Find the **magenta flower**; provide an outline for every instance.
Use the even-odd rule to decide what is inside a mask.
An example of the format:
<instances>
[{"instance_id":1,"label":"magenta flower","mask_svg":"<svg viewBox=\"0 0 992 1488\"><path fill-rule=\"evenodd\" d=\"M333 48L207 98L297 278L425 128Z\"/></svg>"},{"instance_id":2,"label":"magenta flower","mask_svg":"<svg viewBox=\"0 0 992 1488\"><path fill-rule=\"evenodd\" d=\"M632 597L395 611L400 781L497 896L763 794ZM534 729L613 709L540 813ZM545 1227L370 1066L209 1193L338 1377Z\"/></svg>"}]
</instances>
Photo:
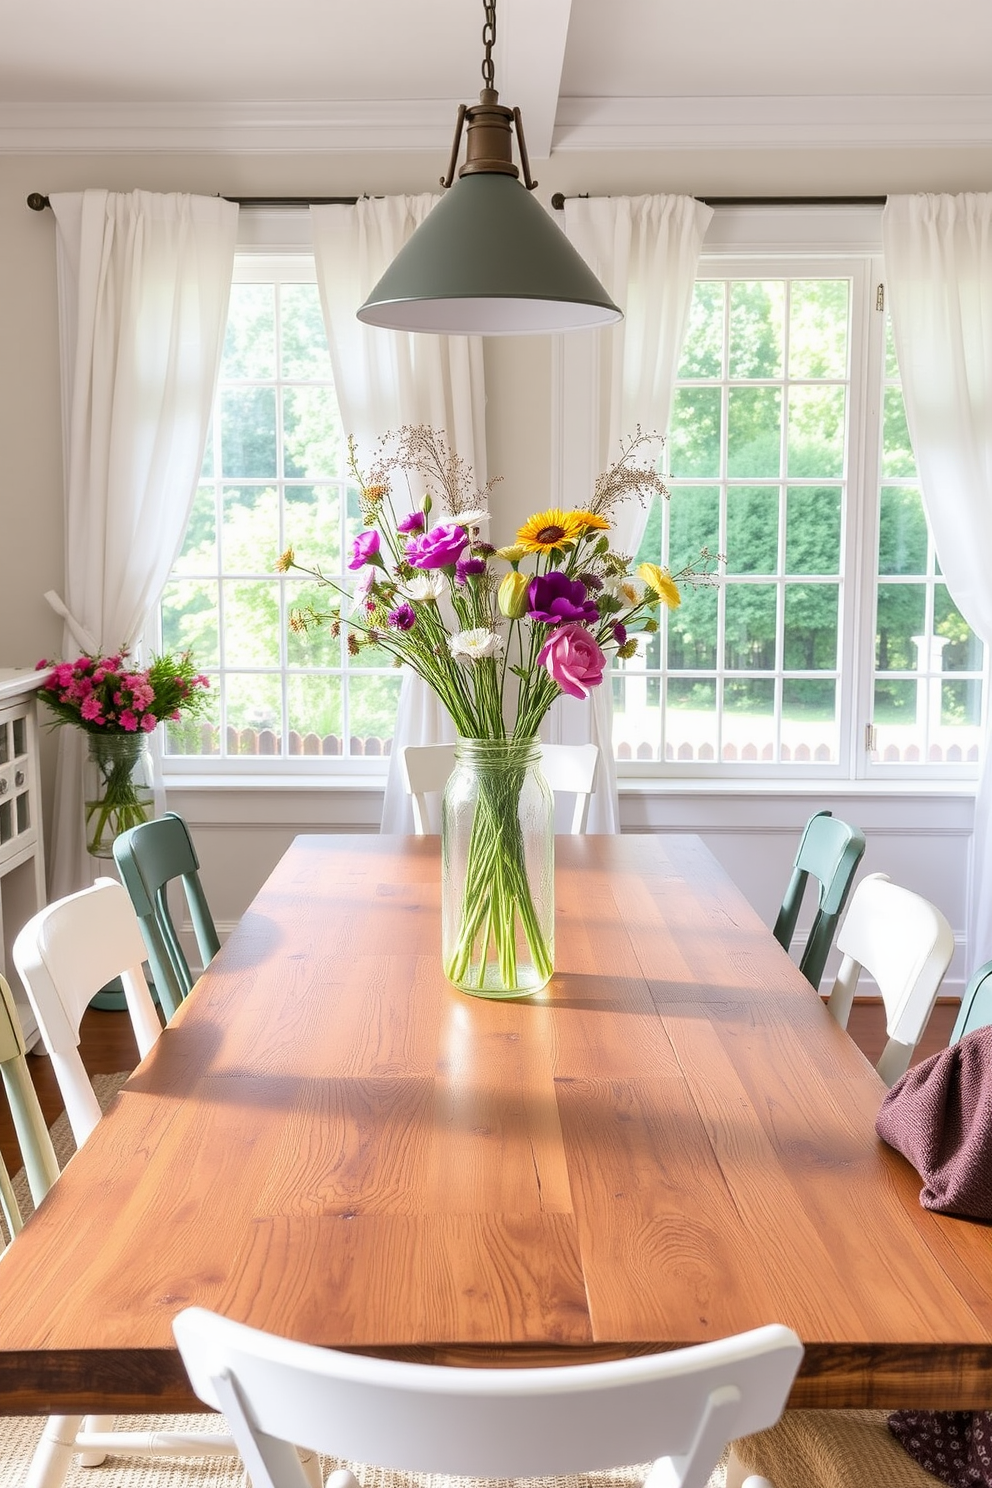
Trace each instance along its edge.
<instances>
[{"instance_id":1,"label":"magenta flower","mask_svg":"<svg viewBox=\"0 0 992 1488\"><path fill-rule=\"evenodd\" d=\"M387 623L393 628L402 631L408 631L413 628L416 620L415 612L410 604L402 603L387 614Z\"/></svg>"},{"instance_id":2,"label":"magenta flower","mask_svg":"<svg viewBox=\"0 0 992 1488\"><path fill-rule=\"evenodd\" d=\"M130 708L126 708L121 711L119 720L121 728L129 732L133 732L137 731L138 725L138 720L136 715Z\"/></svg>"},{"instance_id":3,"label":"magenta flower","mask_svg":"<svg viewBox=\"0 0 992 1488\"><path fill-rule=\"evenodd\" d=\"M139 726L142 731L151 732L156 728L158 721L153 713L147 712L141 717ZM177 719L181 716L178 709L168 716L173 719Z\"/></svg>"},{"instance_id":4,"label":"magenta flower","mask_svg":"<svg viewBox=\"0 0 992 1488\"><path fill-rule=\"evenodd\" d=\"M541 623L559 625L573 621L590 623L598 620L599 616L595 603L587 598L586 585L580 580L572 579L557 569L536 577L531 581L529 592L530 607L528 613L530 619Z\"/></svg>"},{"instance_id":5,"label":"magenta flower","mask_svg":"<svg viewBox=\"0 0 992 1488\"><path fill-rule=\"evenodd\" d=\"M554 630L548 637L538 656L538 664L544 665L552 678L564 693L577 698L587 698L592 687L601 685L608 660L587 629L580 624L571 623Z\"/></svg>"},{"instance_id":6,"label":"magenta flower","mask_svg":"<svg viewBox=\"0 0 992 1488\"><path fill-rule=\"evenodd\" d=\"M379 554L381 540L379 532L373 528L362 532L354 539L353 548L353 555L348 564L349 570L356 570L363 567L367 564L374 563L382 566Z\"/></svg>"},{"instance_id":7,"label":"magenta flower","mask_svg":"<svg viewBox=\"0 0 992 1488\"><path fill-rule=\"evenodd\" d=\"M102 717L102 705L98 697L91 695L82 700L80 711L81 717L86 720L100 722Z\"/></svg>"},{"instance_id":8,"label":"magenta flower","mask_svg":"<svg viewBox=\"0 0 992 1488\"><path fill-rule=\"evenodd\" d=\"M627 632L626 627L619 621L614 624L612 633L614 639L618 645L623 645L627 638Z\"/></svg>"},{"instance_id":9,"label":"magenta flower","mask_svg":"<svg viewBox=\"0 0 992 1488\"><path fill-rule=\"evenodd\" d=\"M458 524L440 524L421 536L412 538L406 544L407 559L413 567L420 569L436 569L455 565L469 541L467 533Z\"/></svg>"},{"instance_id":10,"label":"magenta flower","mask_svg":"<svg viewBox=\"0 0 992 1488\"><path fill-rule=\"evenodd\" d=\"M426 515L421 509L411 512L399 521L397 528L398 532L404 534L418 534L424 530L426 523Z\"/></svg>"},{"instance_id":11,"label":"magenta flower","mask_svg":"<svg viewBox=\"0 0 992 1488\"><path fill-rule=\"evenodd\" d=\"M458 584L463 586L469 577L480 575L486 571L486 563L482 558L471 557L466 559L459 559L456 565L455 579Z\"/></svg>"}]
</instances>

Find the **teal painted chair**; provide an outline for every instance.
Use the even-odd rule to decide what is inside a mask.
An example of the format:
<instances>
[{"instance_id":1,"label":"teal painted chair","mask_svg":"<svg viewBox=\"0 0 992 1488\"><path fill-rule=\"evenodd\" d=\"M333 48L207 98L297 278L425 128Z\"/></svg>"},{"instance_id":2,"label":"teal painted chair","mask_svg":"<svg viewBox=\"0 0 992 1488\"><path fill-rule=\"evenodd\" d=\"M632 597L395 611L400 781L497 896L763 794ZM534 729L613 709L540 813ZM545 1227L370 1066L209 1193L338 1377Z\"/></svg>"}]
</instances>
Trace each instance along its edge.
<instances>
[{"instance_id":1,"label":"teal painted chair","mask_svg":"<svg viewBox=\"0 0 992 1488\"><path fill-rule=\"evenodd\" d=\"M789 952L809 877L815 878L820 886L817 910L799 962L800 969L814 987L818 988L855 873L865 850L865 838L859 829L846 823L824 810L811 816L803 832L794 862L793 870L773 931L775 938Z\"/></svg>"},{"instance_id":2,"label":"teal painted chair","mask_svg":"<svg viewBox=\"0 0 992 1488\"><path fill-rule=\"evenodd\" d=\"M161 1005L168 1021L191 989L194 978L180 942L168 905L167 891L170 881L181 880L203 968L207 966L221 946L199 877L199 862L187 825L177 813L167 813L161 817L133 827L116 838L112 847L117 868L137 915L148 952L148 959Z\"/></svg>"},{"instance_id":3,"label":"teal painted chair","mask_svg":"<svg viewBox=\"0 0 992 1488\"><path fill-rule=\"evenodd\" d=\"M971 977L962 996L959 1012L950 1036L949 1044L953 1044L966 1034L978 1028L992 1024L992 959L983 964Z\"/></svg>"}]
</instances>

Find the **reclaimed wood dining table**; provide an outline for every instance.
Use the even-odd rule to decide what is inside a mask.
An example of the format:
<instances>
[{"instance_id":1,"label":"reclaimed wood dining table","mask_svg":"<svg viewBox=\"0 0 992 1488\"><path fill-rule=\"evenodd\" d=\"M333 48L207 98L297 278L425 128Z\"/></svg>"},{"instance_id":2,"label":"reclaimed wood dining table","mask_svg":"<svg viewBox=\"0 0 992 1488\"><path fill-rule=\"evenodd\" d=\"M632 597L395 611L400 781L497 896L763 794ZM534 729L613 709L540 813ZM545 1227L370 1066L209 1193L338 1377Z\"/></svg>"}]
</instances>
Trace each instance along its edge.
<instances>
[{"instance_id":1,"label":"reclaimed wood dining table","mask_svg":"<svg viewBox=\"0 0 992 1488\"><path fill-rule=\"evenodd\" d=\"M992 1228L924 1211L915 1172L873 1133L883 1084L698 837L685 835L571 836L556 843L557 972L543 993L507 1003L471 998L449 986L439 968L439 839L316 835L298 836L164 1033L0 1263L0 1413L198 1411L170 1333L174 1313L193 1303L310 1343L426 1361L509 1365L583 1360L672 1348L777 1321L795 1328L806 1347L792 1406L992 1407Z\"/></svg>"}]
</instances>

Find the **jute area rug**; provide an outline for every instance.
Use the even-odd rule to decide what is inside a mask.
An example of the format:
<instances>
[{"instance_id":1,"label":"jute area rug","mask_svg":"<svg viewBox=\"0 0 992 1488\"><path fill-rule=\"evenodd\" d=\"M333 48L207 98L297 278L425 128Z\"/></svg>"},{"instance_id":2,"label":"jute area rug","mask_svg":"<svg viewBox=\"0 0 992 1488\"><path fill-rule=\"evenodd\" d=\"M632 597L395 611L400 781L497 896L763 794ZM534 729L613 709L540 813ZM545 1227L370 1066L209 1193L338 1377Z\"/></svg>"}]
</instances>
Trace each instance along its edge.
<instances>
[{"instance_id":1,"label":"jute area rug","mask_svg":"<svg viewBox=\"0 0 992 1488\"><path fill-rule=\"evenodd\" d=\"M222 1458L108 1457L100 1468L84 1468L75 1463L65 1481L65 1488L247 1488L248 1478L239 1460ZM0 1488L22 1488L44 1423L38 1417L0 1417ZM365 1465L324 1459L324 1480L332 1470L346 1464L353 1470L364 1488L481 1488L482 1480L445 1478L437 1475L401 1474ZM535 1488L640 1488L648 1469L643 1466L573 1477L525 1480ZM115 1429L172 1431L225 1430L217 1415L118 1417ZM64 1114L52 1126L52 1139L61 1166L76 1149ZM106 1106L126 1079L126 1074L94 1075L93 1086L102 1106ZM23 1213L30 1213L32 1205L22 1173L12 1180ZM725 1488L722 1466L709 1481L708 1488ZM489 1488L512 1488L508 1483L485 1480Z\"/></svg>"}]
</instances>

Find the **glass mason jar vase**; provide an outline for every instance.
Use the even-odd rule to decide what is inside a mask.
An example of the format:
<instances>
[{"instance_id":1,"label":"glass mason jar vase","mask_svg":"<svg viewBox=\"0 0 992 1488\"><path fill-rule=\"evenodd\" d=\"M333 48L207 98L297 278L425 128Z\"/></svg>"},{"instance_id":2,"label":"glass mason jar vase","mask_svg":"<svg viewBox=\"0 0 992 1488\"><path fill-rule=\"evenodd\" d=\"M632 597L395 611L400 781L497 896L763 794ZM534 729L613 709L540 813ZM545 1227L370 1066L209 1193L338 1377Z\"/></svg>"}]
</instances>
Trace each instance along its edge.
<instances>
[{"instance_id":1,"label":"glass mason jar vase","mask_svg":"<svg viewBox=\"0 0 992 1488\"><path fill-rule=\"evenodd\" d=\"M554 798L540 770L540 741L536 738L523 741L459 739L456 745L456 764L444 790L441 824L442 870L442 956L444 973L455 986L472 995L490 998L510 998L536 992L548 982L553 972L554 930Z\"/></svg>"},{"instance_id":2,"label":"glass mason jar vase","mask_svg":"<svg viewBox=\"0 0 992 1488\"><path fill-rule=\"evenodd\" d=\"M149 780L146 748L147 734L122 733L87 734L89 764L85 804L87 849L93 856L111 858L113 839L125 830L149 819L153 808L153 793Z\"/></svg>"}]
</instances>

